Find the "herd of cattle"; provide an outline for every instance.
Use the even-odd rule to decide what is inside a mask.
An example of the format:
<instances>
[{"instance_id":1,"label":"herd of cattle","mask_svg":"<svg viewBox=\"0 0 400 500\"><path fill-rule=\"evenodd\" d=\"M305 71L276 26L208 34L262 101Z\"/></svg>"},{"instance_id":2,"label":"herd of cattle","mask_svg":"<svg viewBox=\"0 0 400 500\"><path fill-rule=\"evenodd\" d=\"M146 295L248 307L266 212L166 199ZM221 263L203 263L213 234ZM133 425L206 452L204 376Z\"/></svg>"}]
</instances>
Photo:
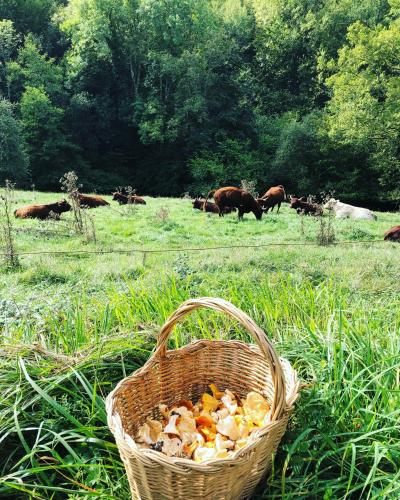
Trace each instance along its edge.
<instances>
[{"instance_id":1,"label":"herd of cattle","mask_svg":"<svg viewBox=\"0 0 400 500\"><path fill-rule=\"evenodd\" d=\"M209 192L205 200L196 198L193 202L193 208L208 212L217 213L221 216L232 211L238 210L238 215L239 219L243 219L243 214L252 212L259 221L262 217L263 213L267 213L270 208L273 211L276 205L278 214L282 202L288 201L283 185L270 187L261 198L255 198L247 191L243 189L235 187L225 187L215 190ZM357 220L375 220L378 218L369 209L358 207L343 203L333 198L330 199L323 205L316 203L305 197L298 198L294 196L289 196L290 208L295 209L298 214L317 216L323 215L324 210L332 211L336 217L341 219L346 218ZM400 225L390 228L384 235L384 239L394 241L400 242ZM214 197L215 204L208 201L209 197Z\"/></svg>"},{"instance_id":2,"label":"herd of cattle","mask_svg":"<svg viewBox=\"0 0 400 500\"><path fill-rule=\"evenodd\" d=\"M278 214L282 202L286 201L290 201L290 208L295 209L298 214L303 214L317 216L323 215L324 209L334 212L337 218L342 218L376 220L376 216L371 211L367 209L346 204L332 198L323 205L316 203L305 197L300 197L290 196L289 200L282 185L271 187L261 198L255 198L247 191L243 189L235 187L225 187L209 192L205 200L195 199L192 207L205 211L217 213L222 216L229 211L238 209L238 218L242 219L244 213L252 212L259 221L262 217L263 213L267 213L269 209L273 210L276 205ZM209 197L214 197L215 204L208 201Z\"/></svg>"},{"instance_id":3,"label":"herd of cattle","mask_svg":"<svg viewBox=\"0 0 400 500\"><path fill-rule=\"evenodd\" d=\"M14 213L15 217L20 218L35 218L43 220L48 218L59 219L60 215L71 210L71 205L65 199L58 202L47 204L32 204L15 210ZM72 195L79 204L80 208L87 209L110 205L105 199L97 195L87 195L77 192ZM120 205L131 203L132 204L141 204L146 205L146 202L143 198L136 195L127 195L120 192L112 192L113 200L117 201Z\"/></svg>"},{"instance_id":4,"label":"herd of cattle","mask_svg":"<svg viewBox=\"0 0 400 500\"><path fill-rule=\"evenodd\" d=\"M206 212L215 213L220 216L237 211L239 219L243 219L243 214L252 212L259 221L268 210L273 211L276 205L278 214L282 202L290 201L290 208L295 209L298 214L317 216L322 216L325 210L332 211L337 218L346 218L358 220L376 220L376 215L366 208L352 206L331 198L323 205L314 202L310 199L303 197L299 198L294 196L287 197L284 187L280 185L269 188L262 197L256 198L249 192L243 189L229 186L210 191L205 199L196 198L193 202L193 208ZM15 210L14 215L18 218L29 218L46 219L50 217L58 219L62 213L72 210L71 205L65 199L55 203L39 205L35 204L26 206ZM105 199L97 195L87 195L77 192L71 195L81 208L93 208L110 205ZM126 204L145 205L146 201L140 196L127 194L119 191L112 193L112 199L121 205ZM400 225L391 228L385 232L384 239L400 242ZM214 198L215 203L208 201L210 197Z\"/></svg>"}]
</instances>

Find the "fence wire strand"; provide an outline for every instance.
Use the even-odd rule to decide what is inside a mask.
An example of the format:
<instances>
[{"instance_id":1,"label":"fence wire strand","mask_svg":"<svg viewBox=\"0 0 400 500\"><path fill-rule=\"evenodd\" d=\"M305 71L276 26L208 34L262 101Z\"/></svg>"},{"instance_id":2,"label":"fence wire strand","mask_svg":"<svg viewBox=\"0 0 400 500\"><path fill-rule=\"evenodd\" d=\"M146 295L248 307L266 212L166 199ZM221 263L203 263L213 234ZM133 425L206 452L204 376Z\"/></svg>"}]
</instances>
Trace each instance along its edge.
<instances>
[{"instance_id":1,"label":"fence wire strand","mask_svg":"<svg viewBox=\"0 0 400 500\"><path fill-rule=\"evenodd\" d=\"M347 240L335 242L325 245L315 242L270 242L263 244L213 246L209 247L189 247L167 248L154 249L142 248L132 248L128 249L122 248L118 248L106 250L71 250L67 251L53 250L30 252L17 252L16 256L51 255L80 255L85 254L90 255L123 254L135 253L148 254L179 252L207 251L211 251L227 249L251 249L274 247L287 247L316 246L325 247L347 245L365 244L388 243L382 239L376 240L356 240L358 241ZM8 253L0 253L0 256L6 257Z\"/></svg>"}]
</instances>

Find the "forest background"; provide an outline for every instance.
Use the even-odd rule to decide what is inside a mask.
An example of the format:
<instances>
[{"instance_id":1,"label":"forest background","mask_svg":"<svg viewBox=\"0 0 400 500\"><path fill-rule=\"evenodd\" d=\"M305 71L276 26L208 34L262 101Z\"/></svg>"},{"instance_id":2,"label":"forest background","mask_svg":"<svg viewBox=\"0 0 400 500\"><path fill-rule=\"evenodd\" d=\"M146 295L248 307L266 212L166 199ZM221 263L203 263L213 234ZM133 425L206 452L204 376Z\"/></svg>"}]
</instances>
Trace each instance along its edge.
<instances>
[{"instance_id":1,"label":"forest background","mask_svg":"<svg viewBox=\"0 0 400 500\"><path fill-rule=\"evenodd\" d=\"M400 0L181 0L1 0L0 11L0 182L11 178L20 188L58 189L60 177L71 168L77 172L85 190L108 193L118 185L132 185L141 194L169 196L197 195L224 184L238 185L244 179L255 182L260 192L270 185L284 184L287 191L301 195L333 190L343 200L377 208L394 208L400 195Z\"/></svg>"}]
</instances>

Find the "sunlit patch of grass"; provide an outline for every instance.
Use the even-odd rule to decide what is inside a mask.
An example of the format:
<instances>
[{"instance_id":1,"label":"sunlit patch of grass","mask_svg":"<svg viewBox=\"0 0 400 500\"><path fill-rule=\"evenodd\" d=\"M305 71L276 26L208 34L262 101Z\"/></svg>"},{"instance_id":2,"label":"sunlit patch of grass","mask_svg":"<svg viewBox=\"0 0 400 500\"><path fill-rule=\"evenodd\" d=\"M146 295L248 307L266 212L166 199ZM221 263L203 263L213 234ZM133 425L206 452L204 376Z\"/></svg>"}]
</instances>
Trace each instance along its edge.
<instances>
[{"instance_id":1,"label":"sunlit patch of grass","mask_svg":"<svg viewBox=\"0 0 400 500\"><path fill-rule=\"evenodd\" d=\"M366 228L356 227L351 227L353 228L349 228L349 230L345 232L345 237L349 240L372 240L375 238L374 235L371 231Z\"/></svg>"},{"instance_id":2,"label":"sunlit patch of grass","mask_svg":"<svg viewBox=\"0 0 400 500\"><path fill-rule=\"evenodd\" d=\"M27 269L20 273L18 278L20 282L25 285L56 285L68 283L75 283L79 278L79 268L69 273L64 270L60 272L49 267L48 266L39 264L37 266Z\"/></svg>"}]
</instances>

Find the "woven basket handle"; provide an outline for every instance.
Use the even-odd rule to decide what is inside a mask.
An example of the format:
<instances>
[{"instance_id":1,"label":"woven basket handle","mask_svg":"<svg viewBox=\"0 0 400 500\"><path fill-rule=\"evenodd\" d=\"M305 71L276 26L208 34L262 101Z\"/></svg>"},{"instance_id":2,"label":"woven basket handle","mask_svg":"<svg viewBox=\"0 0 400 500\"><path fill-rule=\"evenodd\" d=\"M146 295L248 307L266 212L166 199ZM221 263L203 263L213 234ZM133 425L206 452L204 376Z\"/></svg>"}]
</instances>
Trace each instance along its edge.
<instances>
[{"instance_id":1,"label":"woven basket handle","mask_svg":"<svg viewBox=\"0 0 400 500\"><path fill-rule=\"evenodd\" d=\"M285 410L286 403L285 379L281 363L273 345L267 338L264 332L249 316L229 302L222 299L207 297L192 299L188 300L181 304L177 310L169 317L159 333L156 350L152 359L162 358L166 356L167 341L170 334L177 322L181 321L186 315L195 310L203 307L212 309L227 314L240 322L251 335L258 345L265 357L270 367L272 380L274 385L274 398L272 404L272 420L279 419Z\"/></svg>"}]
</instances>

